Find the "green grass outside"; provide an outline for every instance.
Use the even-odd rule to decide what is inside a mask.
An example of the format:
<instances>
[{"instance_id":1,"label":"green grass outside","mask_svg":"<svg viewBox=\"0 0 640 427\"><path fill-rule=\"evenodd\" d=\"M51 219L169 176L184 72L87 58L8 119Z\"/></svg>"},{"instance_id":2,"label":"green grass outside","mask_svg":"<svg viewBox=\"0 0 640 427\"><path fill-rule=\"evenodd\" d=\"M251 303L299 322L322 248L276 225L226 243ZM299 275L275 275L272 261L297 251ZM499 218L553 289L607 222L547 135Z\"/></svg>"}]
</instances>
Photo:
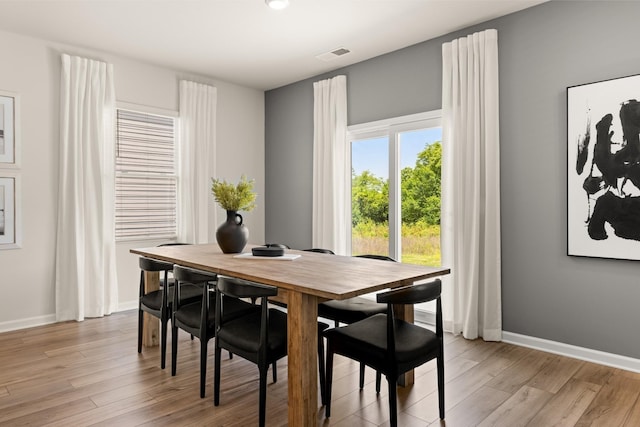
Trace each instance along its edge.
<instances>
[{"instance_id":1,"label":"green grass outside","mask_svg":"<svg viewBox=\"0 0 640 427\"><path fill-rule=\"evenodd\" d=\"M430 266L441 266L440 226L427 225L419 223L415 224L402 226L402 262ZM352 233L352 255L369 254L379 254L388 255L388 224L363 223L353 228Z\"/></svg>"}]
</instances>

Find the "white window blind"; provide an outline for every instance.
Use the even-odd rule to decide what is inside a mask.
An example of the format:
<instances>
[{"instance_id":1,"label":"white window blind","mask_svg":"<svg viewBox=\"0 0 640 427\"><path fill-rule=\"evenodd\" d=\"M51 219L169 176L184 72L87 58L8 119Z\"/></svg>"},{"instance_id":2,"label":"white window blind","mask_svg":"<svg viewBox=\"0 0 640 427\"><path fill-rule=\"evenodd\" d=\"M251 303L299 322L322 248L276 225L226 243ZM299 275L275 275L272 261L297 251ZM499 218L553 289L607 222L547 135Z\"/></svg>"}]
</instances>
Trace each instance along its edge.
<instances>
[{"instance_id":1,"label":"white window blind","mask_svg":"<svg viewBox=\"0 0 640 427\"><path fill-rule=\"evenodd\" d=\"M176 188L177 180L175 162L175 121L174 117L122 109L117 109L116 148L116 239L121 240L141 238L170 238L176 236Z\"/></svg>"}]
</instances>

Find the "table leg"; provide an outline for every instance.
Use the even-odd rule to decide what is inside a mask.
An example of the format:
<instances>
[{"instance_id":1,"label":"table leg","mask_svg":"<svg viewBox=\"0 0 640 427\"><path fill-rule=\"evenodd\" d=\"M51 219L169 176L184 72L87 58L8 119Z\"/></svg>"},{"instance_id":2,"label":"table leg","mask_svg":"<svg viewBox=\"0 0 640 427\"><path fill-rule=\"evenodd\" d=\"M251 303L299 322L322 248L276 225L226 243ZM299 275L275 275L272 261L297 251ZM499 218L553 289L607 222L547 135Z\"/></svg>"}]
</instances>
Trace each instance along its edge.
<instances>
[{"instance_id":1,"label":"table leg","mask_svg":"<svg viewBox=\"0 0 640 427\"><path fill-rule=\"evenodd\" d=\"M394 305L394 312L397 318L409 322L414 323L414 305ZM400 376L397 383L401 386L408 386L414 384L414 370L411 370Z\"/></svg>"},{"instance_id":2,"label":"table leg","mask_svg":"<svg viewBox=\"0 0 640 427\"><path fill-rule=\"evenodd\" d=\"M145 312L144 311L143 328L143 345L147 347L158 346L160 341L159 319L153 316L152 316ZM145 293L159 289L159 272L146 271L144 273Z\"/></svg>"},{"instance_id":3,"label":"table leg","mask_svg":"<svg viewBox=\"0 0 640 427\"><path fill-rule=\"evenodd\" d=\"M288 399L289 403L288 416L288 425L309 427L316 426L317 412L318 408L317 383L318 370L317 353L318 338L317 323L317 310L318 300L315 296L289 291L288 300Z\"/></svg>"}]
</instances>

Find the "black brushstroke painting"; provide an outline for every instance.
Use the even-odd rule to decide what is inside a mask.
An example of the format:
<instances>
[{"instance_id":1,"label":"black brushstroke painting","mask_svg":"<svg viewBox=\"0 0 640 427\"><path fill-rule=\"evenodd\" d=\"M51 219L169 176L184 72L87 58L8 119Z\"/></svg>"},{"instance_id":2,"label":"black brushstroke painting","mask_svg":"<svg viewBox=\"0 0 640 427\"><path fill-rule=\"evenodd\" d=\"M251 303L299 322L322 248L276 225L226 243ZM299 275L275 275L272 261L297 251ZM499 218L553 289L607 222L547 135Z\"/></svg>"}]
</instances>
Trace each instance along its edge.
<instances>
[{"instance_id":1,"label":"black brushstroke painting","mask_svg":"<svg viewBox=\"0 0 640 427\"><path fill-rule=\"evenodd\" d=\"M588 158L588 151L590 140L590 131L591 123L589 119L587 121L585 136L579 141L578 145L578 149L576 165L576 171L580 176L583 171Z\"/></svg>"},{"instance_id":2,"label":"black brushstroke painting","mask_svg":"<svg viewBox=\"0 0 640 427\"><path fill-rule=\"evenodd\" d=\"M624 239L640 241L640 179L640 103L633 98L621 104L618 116L622 129L622 139L616 142L617 135L611 130L614 119L613 112L603 115L596 125L596 140L593 149L593 157L590 167L590 172L582 184L590 206L595 201L593 211L586 220L588 233L592 240L603 240L609 238L605 228L605 222L612 227L616 236ZM586 165L591 136L588 122L586 135L579 141L576 165L576 171L580 176Z\"/></svg>"}]
</instances>

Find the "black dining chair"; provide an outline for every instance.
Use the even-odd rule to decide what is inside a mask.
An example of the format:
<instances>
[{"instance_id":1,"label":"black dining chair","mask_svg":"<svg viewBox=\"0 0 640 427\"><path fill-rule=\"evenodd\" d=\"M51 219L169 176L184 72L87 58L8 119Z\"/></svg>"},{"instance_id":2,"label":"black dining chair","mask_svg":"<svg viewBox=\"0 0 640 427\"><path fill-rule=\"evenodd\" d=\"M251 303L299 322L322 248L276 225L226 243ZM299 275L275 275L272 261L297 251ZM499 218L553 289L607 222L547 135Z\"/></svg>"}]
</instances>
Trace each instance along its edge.
<instances>
[{"instance_id":1,"label":"black dining chair","mask_svg":"<svg viewBox=\"0 0 640 427\"><path fill-rule=\"evenodd\" d=\"M346 326L330 329L324 332L327 342L327 385L325 415L329 419L331 411L331 395L334 354L339 354L365 364L384 374L387 380L389 389L390 423L392 427L397 427L397 379L403 374L435 358L437 362L439 413L440 419L444 419L444 353L441 296L441 281L438 279L428 283L409 286L377 294L377 301L386 304L387 310L385 314L377 314ZM413 304L431 301L436 299L436 323L435 332L406 321L394 318L394 304Z\"/></svg>"},{"instance_id":2,"label":"black dining chair","mask_svg":"<svg viewBox=\"0 0 640 427\"><path fill-rule=\"evenodd\" d=\"M361 297L354 297L343 300L331 300L323 302L318 305L318 315L323 318L333 320L336 327L341 323L346 324L350 324L364 319L376 314L386 313L386 305L378 303L367 298ZM395 262L395 259L384 255L366 254L356 256L356 257ZM359 382L359 388L363 390L365 378L365 364L361 363L360 367ZM378 371L376 375L376 392L379 393L381 385L381 375Z\"/></svg>"},{"instance_id":3,"label":"black dining chair","mask_svg":"<svg viewBox=\"0 0 640 427\"><path fill-rule=\"evenodd\" d=\"M139 260L140 274L139 286L138 335L138 353L142 353L144 322L144 312L159 319L161 326L161 368L165 369L166 361L167 321L171 319L173 294L173 285L174 281L172 276L173 264L142 257ZM154 272L160 273L158 290L149 291L145 291L145 273ZM185 243L172 242L159 245L157 246L184 245ZM192 296L186 295L186 299Z\"/></svg>"},{"instance_id":4,"label":"black dining chair","mask_svg":"<svg viewBox=\"0 0 640 427\"><path fill-rule=\"evenodd\" d=\"M215 337L215 295L213 291L217 280L217 274L210 273L176 265L173 270L175 280L174 307L172 322L172 376L176 376L177 368L178 330L182 329L200 340L200 398L204 397L205 393L208 341ZM234 299L225 300L225 316L231 318L244 315L251 312L260 311L258 307L250 303ZM182 302L181 297L183 293L195 291L199 292L200 297L194 302Z\"/></svg>"},{"instance_id":5,"label":"black dining chair","mask_svg":"<svg viewBox=\"0 0 640 427\"><path fill-rule=\"evenodd\" d=\"M166 365L166 357L168 322L171 318L172 312L174 284L174 280L172 276L173 268L173 264L167 262L141 257L139 261L140 270L138 324L138 353L142 353L142 347L144 323L144 312L159 319L161 326L160 340L161 350L161 368L164 369ZM156 272L161 274L159 288L156 290L145 292L145 273ZM182 294L182 301L186 303L197 300L201 295L200 291L193 291L189 290Z\"/></svg>"},{"instance_id":6,"label":"black dining chair","mask_svg":"<svg viewBox=\"0 0 640 427\"><path fill-rule=\"evenodd\" d=\"M144 322L144 312L159 319L161 326L161 332L160 336L161 344L161 369L165 368L166 361L167 323L171 316L170 298L168 298L169 280L168 273L173 270L173 264L159 261L143 257L139 257L140 274L139 289L138 326L138 353L142 353L142 349ZM160 285L158 290L145 292L145 273L156 272L162 275L160 279Z\"/></svg>"},{"instance_id":7,"label":"black dining chair","mask_svg":"<svg viewBox=\"0 0 640 427\"><path fill-rule=\"evenodd\" d=\"M259 372L259 426L264 426L266 417L266 380L269 364L275 366L276 362L287 355L288 346L287 339L287 317L286 313L275 308L269 308L268 298L277 295L278 291L276 287L228 277L219 277L216 287L216 324L214 388L214 405L219 407L220 399L221 365L221 351L224 349L257 365ZM229 305L224 298L235 299L243 299L247 298L259 300L260 311L254 311L248 314L230 319L226 315ZM320 387L322 403L326 401L325 392L326 388L324 366L324 345L322 345L322 332L330 326L318 321L318 351L320 371Z\"/></svg>"}]
</instances>

